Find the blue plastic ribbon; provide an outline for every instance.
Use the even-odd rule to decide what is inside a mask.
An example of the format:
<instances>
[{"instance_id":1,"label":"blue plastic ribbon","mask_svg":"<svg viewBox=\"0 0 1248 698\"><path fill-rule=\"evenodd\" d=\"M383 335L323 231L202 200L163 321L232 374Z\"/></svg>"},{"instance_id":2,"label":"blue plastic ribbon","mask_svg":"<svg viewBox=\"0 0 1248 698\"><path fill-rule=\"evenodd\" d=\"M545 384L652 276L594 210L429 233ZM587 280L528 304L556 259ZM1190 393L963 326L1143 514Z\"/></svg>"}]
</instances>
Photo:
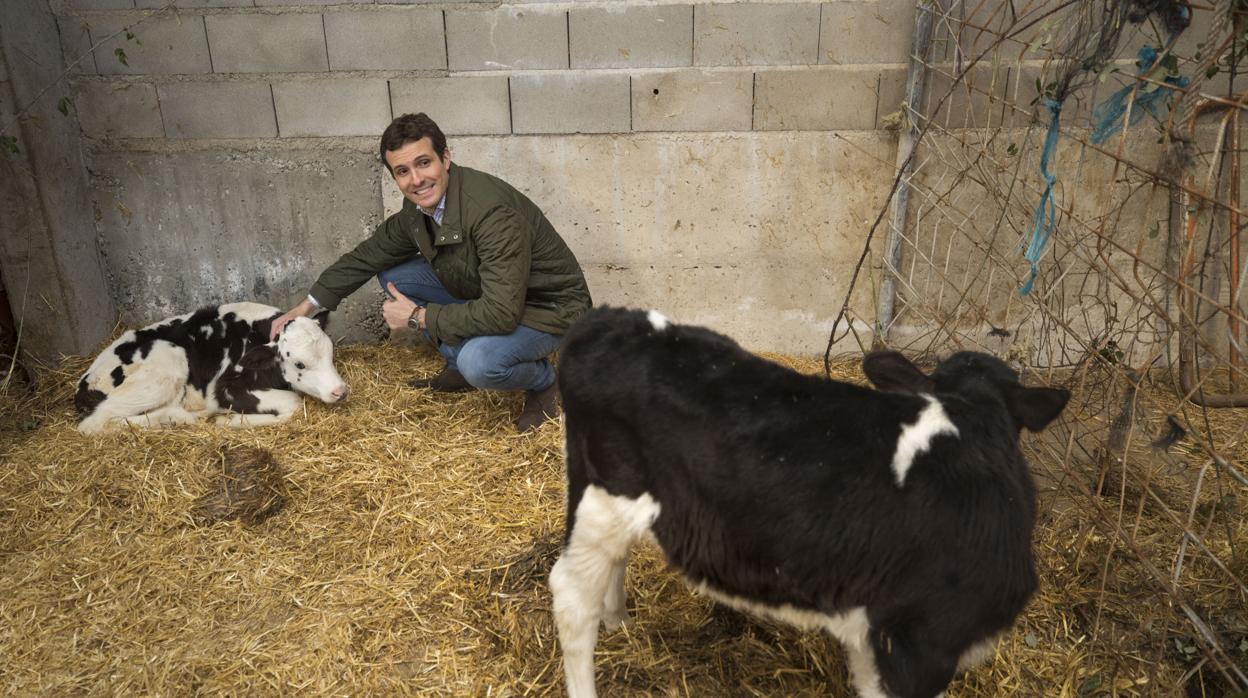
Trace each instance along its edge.
<instances>
[{"instance_id":1,"label":"blue plastic ribbon","mask_svg":"<svg viewBox=\"0 0 1248 698\"><path fill-rule=\"evenodd\" d=\"M1030 239L1024 257L1030 264L1030 272L1027 280L1020 290L1020 294L1029 295L1038 272L1038 262L1044 251L1051 236L1056 223L1056 209L1053 192L1056 177L1049 170L1050 160L1055 150L1060 132L1060 116L1063 102L1044 97L1042 104L1047 108L1051 115L1049 127L1045 139L1040 162L1040 172L1046 184L1033 217Z\"/></svg>"},{"instance_id":2,"label":"blue plastic ribbon","mask_svg":"<svg viewBox=\"0 0 1248 698\"><path fill-rule=\"evenodd\" d=\"M1143 86L1128 85L1115 92L1094 108L1092 116L1094 127L1089 140L1094 144L1099 144L1122 129L1128 100L1132 92L1136 91L1128 126L1133 125L1147 114L1159 120L1164 119L1167 108L1166 98L1172 94L1175 87L1181 88L1188 84L1188 80L1181 76L1173 75L1163 78L1164 85L1149 83ZM1151 46L1144 46L1139 50L1136 63L1139 76L1144 76L1155 70L1159 50Z\"/></svg>"}]
</instances>

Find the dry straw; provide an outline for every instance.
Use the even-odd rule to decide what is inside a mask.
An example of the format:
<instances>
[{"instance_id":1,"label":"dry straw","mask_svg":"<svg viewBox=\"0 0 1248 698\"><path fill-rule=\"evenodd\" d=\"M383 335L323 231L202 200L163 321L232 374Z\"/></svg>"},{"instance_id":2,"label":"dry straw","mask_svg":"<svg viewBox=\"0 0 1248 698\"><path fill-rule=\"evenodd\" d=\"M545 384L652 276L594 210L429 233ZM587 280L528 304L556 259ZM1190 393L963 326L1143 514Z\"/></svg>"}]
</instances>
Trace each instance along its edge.
<instances>
[{"instance_id":1,"label":"dry straw","mask_svg":"<svg viewBox=\"0 0 1248 698\"><path fill-rule=\"evenodd\" d=\"M437 358L417 348L387 345L340 349L340 370L354 391L347 405L328 407L312 401L287 425L238 432L210 425L85 437L73 430L72 388L86 360L70 360L44 378L37 394L4 396L0 429L0 691L15 695L119 694L558 695L562 677L544 581L561 543L564 486L558 423L552 421L530 436L513 432L520 396L485 393L442 395L405 387L405 378L437 370ZM1036 538L1044 585L994 661L954 684L950 697L996 696L1170 695L1193 663L1182 649L1157 648L1184 636L1180 619L1129 561L1105 561L1116 551L1076 507L1059 505L1050 491ZM745 618L694 595L647 549L634 557L629 582L634 624L600 641L599 682L607 695L756 696L849 695L843 657L834 640ZM1240 604L1232 589L1198 599L1205 604ZM808 373L820 370L820 362L773 357ZM845 363L837 375L860 381L856 364ZM1062 476L1063 467L1053 461L1036 469ZM260 521L278 500L286 502L277 514ZM1246 539L1231 558L1243 563Z\"/></svg>"}]
</instances>

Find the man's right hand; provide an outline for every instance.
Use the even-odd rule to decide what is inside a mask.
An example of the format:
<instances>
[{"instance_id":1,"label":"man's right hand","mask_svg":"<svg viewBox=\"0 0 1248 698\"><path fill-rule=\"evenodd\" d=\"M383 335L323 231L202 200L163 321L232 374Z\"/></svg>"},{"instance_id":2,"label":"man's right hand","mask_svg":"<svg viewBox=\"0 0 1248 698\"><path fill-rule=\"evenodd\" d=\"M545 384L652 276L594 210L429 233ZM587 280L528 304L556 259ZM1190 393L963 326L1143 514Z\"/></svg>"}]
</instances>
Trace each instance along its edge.
<instances>
[{"instance_id":1,"label":"man's right hand","mask_svg":"<svg viewBox=\"0 0 1248 698\"><path fill-rule=\"evenodd\" d=\"M284 314L273 320L271 327L270 337L270 341L275 341L278 335L285 326L292 320L298 317L307 317L313 315L319 308L310 301L306 299Z\"/></svg>"}]
</instances>

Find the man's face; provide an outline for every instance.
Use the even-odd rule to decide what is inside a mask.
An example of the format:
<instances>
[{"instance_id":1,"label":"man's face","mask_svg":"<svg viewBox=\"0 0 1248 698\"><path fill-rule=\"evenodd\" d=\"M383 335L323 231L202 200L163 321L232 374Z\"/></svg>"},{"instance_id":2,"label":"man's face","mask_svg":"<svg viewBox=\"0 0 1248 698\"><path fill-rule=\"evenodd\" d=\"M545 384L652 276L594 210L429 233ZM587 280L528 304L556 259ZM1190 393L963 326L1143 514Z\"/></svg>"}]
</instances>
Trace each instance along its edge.
<instances>
[{"instance_id":1,"label":"man's face","mask_svg":"<svg viewBox=\"0 0 1248 698\"><path fill-rule=\"evenodd\" d=\"M416 141L408 142L397 150L387 150L384 156L398 187L406 198L421 207L430 210L434 209L445 194L449 179L449 167L451 160L449 151L444 152L440 158L434 151L431 139L426 137Z\"/></svg>"}]
</instances>

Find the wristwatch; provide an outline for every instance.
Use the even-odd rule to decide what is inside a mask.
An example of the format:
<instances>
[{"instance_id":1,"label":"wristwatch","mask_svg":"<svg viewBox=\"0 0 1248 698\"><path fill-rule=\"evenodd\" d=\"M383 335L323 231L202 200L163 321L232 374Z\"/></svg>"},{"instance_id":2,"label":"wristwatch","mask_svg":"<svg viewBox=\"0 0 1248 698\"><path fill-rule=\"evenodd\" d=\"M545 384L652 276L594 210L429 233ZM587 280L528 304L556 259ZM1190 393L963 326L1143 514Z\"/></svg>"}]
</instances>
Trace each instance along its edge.
<instances>
[{"instance_id":1,"label":"wristwatch","mask_svg":"<svg viewBox=\"0 0 1248 698\"><path fill-rule=\"evenodd\" d=\"M421 307L417 306L412 312L407 321L408 326L414 329L418 330L425 329L420 323L418 318Z\"/></svg>"}]
</instances>

